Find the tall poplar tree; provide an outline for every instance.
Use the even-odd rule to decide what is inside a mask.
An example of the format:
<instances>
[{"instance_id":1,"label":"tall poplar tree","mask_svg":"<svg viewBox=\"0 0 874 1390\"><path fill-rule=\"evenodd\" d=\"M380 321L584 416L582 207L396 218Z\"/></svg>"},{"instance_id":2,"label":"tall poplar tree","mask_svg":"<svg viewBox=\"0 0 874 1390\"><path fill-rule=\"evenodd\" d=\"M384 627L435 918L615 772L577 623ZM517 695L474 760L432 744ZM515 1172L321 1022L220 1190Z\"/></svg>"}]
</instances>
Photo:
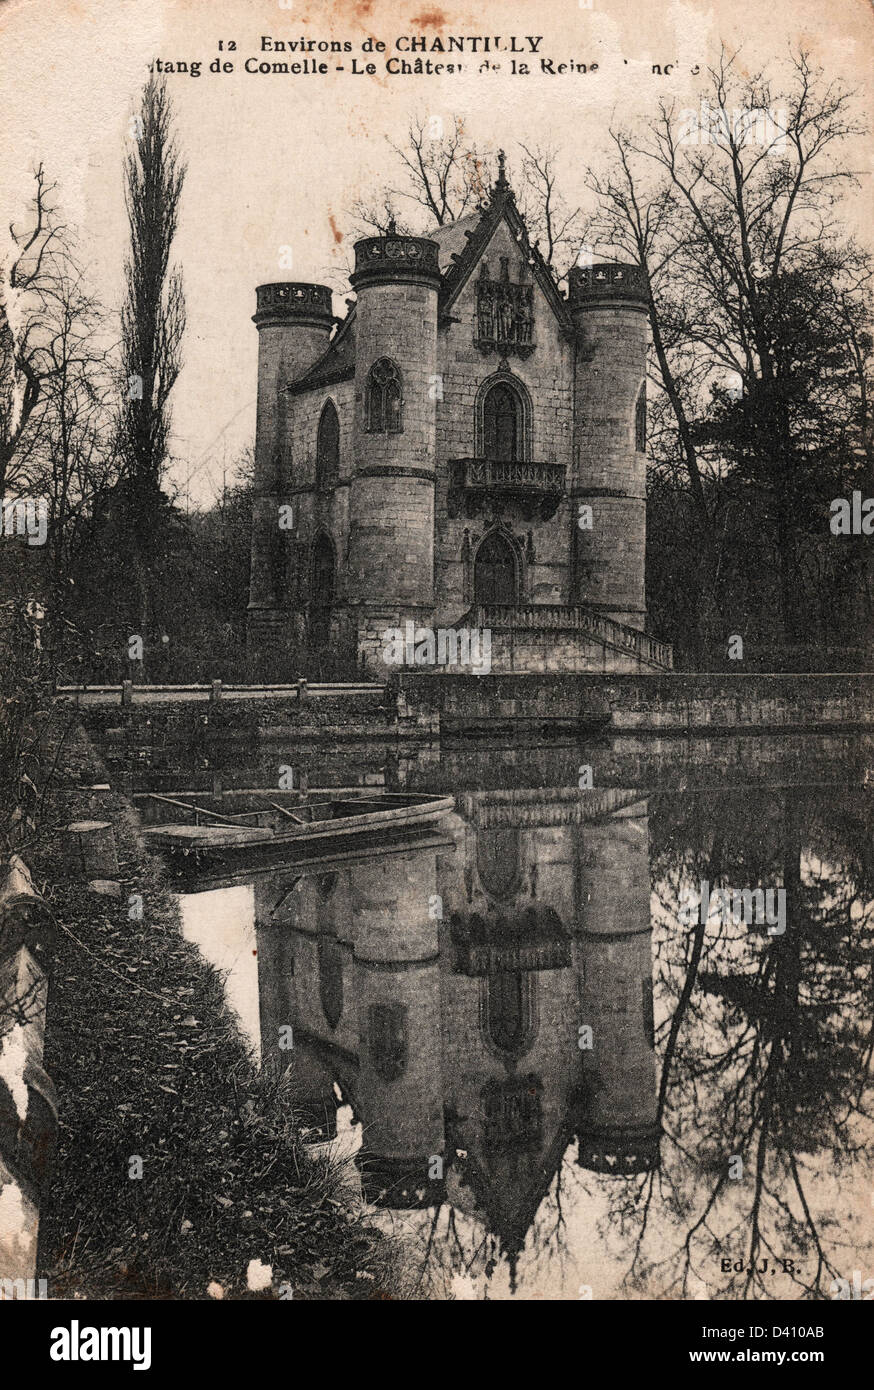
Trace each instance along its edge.
<instances>
[{"instance_id":1,"label":"tall poplar tree","mask_svg":"<svg viewBox=\"0 0 874 1390\"><path fill-rule=\"evenodd\" d=\"M161 487L168 459L171 424L169 398L181 368L181 346L186 318L181 273L171 266L171 251L176 231L186 168L175 139L171 101L164 82L152 75L144 89L139 117L132 118L132 146L125 163L125 196L131 240L125 266L126 297L122 312L123 407L120 416L120 448L124 467L123 507L134 576L133 619L148 651L154 620L153 605L156 571L168 538L169 506Z\"/></svg>"}]
</instances>

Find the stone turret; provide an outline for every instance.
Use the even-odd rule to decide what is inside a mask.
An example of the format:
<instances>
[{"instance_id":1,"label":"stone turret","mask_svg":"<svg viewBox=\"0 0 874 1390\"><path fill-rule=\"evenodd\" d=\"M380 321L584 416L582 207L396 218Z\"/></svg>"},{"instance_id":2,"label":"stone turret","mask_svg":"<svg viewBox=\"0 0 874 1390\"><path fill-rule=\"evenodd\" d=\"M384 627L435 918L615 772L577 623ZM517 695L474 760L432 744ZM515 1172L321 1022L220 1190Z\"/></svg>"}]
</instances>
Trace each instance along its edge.
<instances>
[{"instance_id":1,"label":"stone turret","mask_svg":"<svg viewBox=\"0 0 874 1390\"><path fill-rule=\"evenodd\" d=\"M600 824L587 824L583 832L579 890L577 964L581 978L581 1022L592 1027L592 1048L581 1051L581 1079L574 1116L578 1142L578 1162L585 1168L607 1173L634 1174L657 1166L659 1143L657 1108L658 1097L653 1032L652 943L649 909L650 887L646 802L639 802Z\"/></svg>"},{"instance_id":2,"label":"stone turret","mask_svg":"<svg viewBox=\"0 0 874 1390\"><path fill-rule=\"evenodd\" d=\"M351 621L356 630L358 651L378 668L384 631L407 621L428 622L433 610L434 566L434 507L437 379L437 315L440 278L437 243L427 239L391 234L359 241L355 247L355 271L350 280L357 293L354 443L355 471L351 483L348 582Z\"/></svg>"},{"instance_id":3,"label":"stone turret","mask_svg":"<svg viewBox=\"0 0 874 1390\"><path fill-rule=\"evenodd\" d=\"M248 627L250 644L255 649L268 647L271 636L281 631L285 622L283 596L285 559L279 523L279 506L283 499L282 459L285 440L285 386L306 371L326 351L333 323L331 292L327 286L306 283L282 282L262 285L257 288L257 310L253 318L259 333L257 416L255 455L255 489Z\"/></svg>"},{"instance_id":4,"label":"stone turret","mask_svg":"<svg viewBox=\"0 0 874 1390\"><path fill-rule=\"evenodd\" d=\"M429 1205L441 1199L443 1178L428 1177L432 1159L444 1157L444 1127L438 923L429 916L428 905L436 888L436 854L432 848L403 855L402 869L392 855L355 864L352 884L355 930L355 991L358 1010L359 1064L355 1098L364 1123L363 1170L365 1189L375 1200L382 1189L388 1188L388 1206Z\"/></svg>"},{"instance_id":5,"label":"stone turret","mask_svg":"<svg viewBox=\"0 0 874 1390\"><path fill-rule=\"evenodd\" d=\"M575 331L577 355L572 495L574 534L571 583L573 601L588 604L616 620L643 629L645 617L645 383L648 334L648 292L645 274L640 267L611 263L570 270L569 303ZM592 507L592 528L579 527L580 506Z\"/></svg>"}]
</instances>

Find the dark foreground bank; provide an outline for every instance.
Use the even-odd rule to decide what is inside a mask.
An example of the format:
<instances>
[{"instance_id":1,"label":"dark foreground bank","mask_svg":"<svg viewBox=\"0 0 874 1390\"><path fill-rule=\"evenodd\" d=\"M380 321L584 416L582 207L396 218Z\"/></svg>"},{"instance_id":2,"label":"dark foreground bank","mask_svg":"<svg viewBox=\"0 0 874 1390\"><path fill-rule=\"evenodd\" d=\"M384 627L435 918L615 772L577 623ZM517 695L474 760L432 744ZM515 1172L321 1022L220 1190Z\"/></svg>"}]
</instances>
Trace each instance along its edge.
<instances>
[{"instance_id":1,"label":"dark foreground bank","mask_svg":"<svg viewBox=\"0 0 874 1390\"><path fill-rule=\"evenodd\" d=\"M131 805L119 793L88 790L106 775L80 730L70 731L43 817L43 834L31 861L59 925L59 945L48 1009L45 1064L58 1092L60 1120L57 1156L41 1213L40 1266L51 1299L341 1299L401 1296L398 1249L367 1224L345 1191L340 1169L308 1155L302 1116L296 1111L293 1061L286 1073L260 1068L247 1050L224 1000L221 979L181 935L175 898L164 883L160 863L143 850ZM105 896L72 879L64 856L63 825L98 815L116 826L120 896Z\"/></svg>"}]
</instances>

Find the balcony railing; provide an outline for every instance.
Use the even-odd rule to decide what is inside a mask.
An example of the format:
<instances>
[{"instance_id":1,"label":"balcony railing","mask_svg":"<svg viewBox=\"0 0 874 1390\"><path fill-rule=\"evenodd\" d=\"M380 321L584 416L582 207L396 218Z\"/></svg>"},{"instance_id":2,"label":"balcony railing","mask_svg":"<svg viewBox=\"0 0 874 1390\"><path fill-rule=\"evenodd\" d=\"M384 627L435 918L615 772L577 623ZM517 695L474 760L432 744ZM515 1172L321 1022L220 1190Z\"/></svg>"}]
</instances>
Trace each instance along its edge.
<instances>
[{"instance_id":1,"label":"balcony railing","mask_svg":"<svg viewBox=\"0 0 874 1390\"><path fill-rule=\"evenodd\" d=\"M565 492L565 464L514 460L496 460L484 458L464 458L450 461L450 514L457 515L463 503L468 516L476 516L487 499L517 502L529 520L538 512L545 520L554 514Z\"/></svg>"},{"instance_id":2,"label":"balcony railing","mask_svg":"<svg viewBox=\"0 0 874 1390\"><path fill-rule=\"evenodd\" d=\"M298 282L271 282L257 287L257 317L280 316L322 317L330 322L333 318L331 289L317 284Z\"/></svg>"},{"instance_id":3,"label":"balcony railing","mask_svg":"<svg viewBox=\"0 0 874 1390\"><path fill-rule=\"evenodd\" d=\"M648 297L647 276L642 267L629 264L606 263L584 267L573 267L569 274L569 297L572 306L601 298L634 300L646 305Z\"/></svg>"}]
</instances>

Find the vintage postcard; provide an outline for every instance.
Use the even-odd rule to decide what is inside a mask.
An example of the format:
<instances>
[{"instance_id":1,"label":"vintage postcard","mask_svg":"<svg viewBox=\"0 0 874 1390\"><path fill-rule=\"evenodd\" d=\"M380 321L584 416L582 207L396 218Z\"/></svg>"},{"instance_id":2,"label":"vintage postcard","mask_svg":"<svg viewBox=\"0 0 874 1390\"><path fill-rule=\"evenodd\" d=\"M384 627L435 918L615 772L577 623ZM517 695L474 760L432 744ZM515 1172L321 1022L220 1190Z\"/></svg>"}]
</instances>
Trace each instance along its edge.
<instances>
[{"instance_id":1,"label":"vintage postcard","mask_svg":"<svg viewBox=\"0 0 874 1390\"><path fill-rule=\"evenodd\" d=\"M682 0L660 7L600 0L5 0L0 9L4 136L0 155L0 1300L48 1306L42 1362L114 1361L149 1370L172 1307L321 1301L574 1301L676 1320L681 1359L829 1363L839 1304L874 1300L874 452L873 7L864 0Z\"/></svg>"}]
</instances>

